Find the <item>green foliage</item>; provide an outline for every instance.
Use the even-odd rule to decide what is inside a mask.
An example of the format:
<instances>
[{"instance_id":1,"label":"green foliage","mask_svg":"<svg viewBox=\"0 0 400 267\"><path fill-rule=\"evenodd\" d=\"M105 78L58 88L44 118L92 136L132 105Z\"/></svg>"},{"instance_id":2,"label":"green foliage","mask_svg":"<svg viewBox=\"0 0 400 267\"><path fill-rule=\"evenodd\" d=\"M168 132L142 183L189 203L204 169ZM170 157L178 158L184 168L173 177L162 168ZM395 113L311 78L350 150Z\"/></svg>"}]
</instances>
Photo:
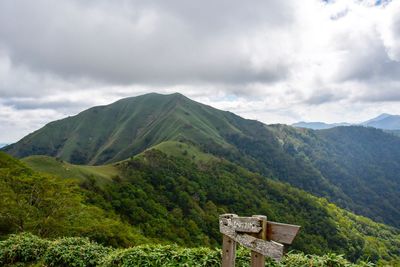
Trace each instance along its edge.
<instances>
[{"instance_id":1,"label":"green foliage","mask_svg":"<svg viewBox=\"0 0 400 267\"><path fill-rule=\"evenodd\" d=\"M82 112L78 115L50 123L15 144L2 148L8 152L19 157L38 155L59 156L62 160L82 164L101 164L121 161L138 154L158 144L160 150L171 149L167 142L181 141L196 145L204 152L221 157L267 177L273 177L320 197L325 197L341 207L396 227L400 227L400 199L399 195L400 187L398 176L400 172L400 139L392 134L388 134L376 129L360 127L341 127L319 131L301 129L280 125L266 125L256 121L243 119L231 113L218 110L195 102L179 94L166 95L149 94L141 96L123 99L107 106L95 107ZM179 149L183 157L198 160L196 150ZM172 153L177 153L176 149L172 147Z\"/></svg>"},{"instance_id":2,"label":"green foliage","mask_svg":"<svg viewBox=\"0 0 400 267\"><path fill-rule=\"evenodd\" d=\"M89 240L84 238L63 238L52 241L47 241L28 234L22 234L20 235L15 235L4 241L0 241L0 264L9 264L9 266L27 266L23 264L38 264L38 266L61 267L73 266L82 267L98 266L103 267L132 267L139 266L148 267L196 266L221 267L221 251L218 249L212 249L203 247L191 248L185 248L174 245L142 245L125 249L116 249L105 247ZM279 263L267 258L265 267L369 267L373 267L373 263L363 262L356 264L350 263L340 255L330 254L322 256L309 255L290 253ZM250 260L250 253L248 249L238 248L236 255L236 266L241 267L249 266Z\"/></svg>"},{"instance_id":3,"label":"green foliage","mask_svg":"<svg viewBox=\"0 0 400 267\"><path fill-rule=\"evenodd\" d=\"M112 251L112 249L103 246L84 238L71 237L69 238L64 238L57 240L53 241L48 248L44 257L44 262L47 266L54 267L67 267L69 266L86 267L98 266L102 258Z\"/></svg>"},{"instance_id":4,"label":"green foliage","mask_svg":"<svg viewBox=\"0 0 400 267\"><path fill-rule=\"evenodd\" d=\"M281 151L303 165L302 169L308 172L309 176L301 175L302 179L298 179L294 174L290 183L307 191L319 196L324 196L341 207L384 223L398 227L400 226L400 193L400 181L398 177L400 170L400 138L374 128L356 127L338 127L326 130L316 131L304 129L296 129L282 125L275 125L269 127L281 143ZM281 172L287 170L286 160L274 175L282 180L289 180ZM320 177L322 183L316 183L317 179L312 177ZM304 178L309 179L308 183L304 182ZM258 162L264 161L260 157Z\"/></svg>"},{"instance_id":5,"label":"green foliage","mask_svg":"<svg viewBox=\"0 0 400 267\"><path fill-rule=\"evenodd\" d=\"M342 255L338 255L330 253L322 256L308 255L301 254L297 254L289 253L278 266L293 267L371 267L376 266L372 263L362 261L357 264L350 263L345 259L344 259Z\"/></svg>"},{"instance_id":6,"label":"green foliage","mask_svg":"<svg viewBox=\"0 0 400 267\"><path fill-rule=\"evenodd\" d=\"M169 156L157 150L150 150L138 157L119 163L120 177L104 187L90 189L98 193L92 203L101 205L105 201L111 204L112 208L130 223L141 229L146 236L171 241L183 246L218 246L221 237L218 228L218 214L235 212L245 217L254 214L266 214L270 220L296 224L303 226L292 248L313 254L325 254L333 251L340 254L345 254L347 258L352 260L365 259L371 256L371 251L382 251L381 256L370 257L373 261L399 259L399 253L395 248L399 247L400 233L394 229L351 214L340 209L324 200L313 197L305 192L250 172L223 160L214 160L194 163L185 157L180 158Z\"/></svg>"},{"instance_id":7,"label":"green foliage","mask_svg":"<svg viewBox=\"0 0 400 267\"><path fill-rule=\"evenodd\" d=\"M20 262L25 263L34 262L38 262L43 256L47 250L50 242L42 239L36 236L29 233L24 233L22 234L9 236L6 240L0 242L0 265L3 266L7 264L14 264Z\"/></svg>"},{"instance_id":8,"label":"green foliage","mask_svg":"<svg viewBox=\"0 0 400 267\"><path fill-rule=\"evenodd\" d=\"M226 144L219 133L225 131L234 132L238 131L226 120L227 112L217 112L213 109L190 100L179 94L174 94L165 96L157 94L149 94L141 96L123 99L107 106L95 107L82 112L78 115L51 123L24 138L19 142L4 149L9 153L20 158L32 155L40 155L57 156L69 162L79 164L99 164L119 161L125 159L165 140L173 140L188 139L197 141L212 139L218 143Z\"/></svg>"},{"instance_id":9,"label":"green foliage","mask_svg":"<svg viewBox=\"0 0 400 267\"><path fill-rule=\"evenodd\" d=\"M4 171L0 183L0 189L2 193L2 197L0 200L0 220L5 224L10 224L10 231L34 231L42 236L54 236L55 233L62 234L65 226L62 222L72 221L81 209L82 197L76 193L78 187L74 183L67 181L63 181L50 177L43 176L35 174L29 175L18 175L20 176L7 175Z\"/></svg>"},{"instance_id":10,"label":"green foliage","mask_svg":"<svg viewBox=\"0 0 400 267\"><path fill-rule=\"evenodd\" d=\"M129 246L148 241L139 232L119 219L116 215L109 211L107 212L96 206L84 204L85 198L82 191L76 182L41 174L37 174L3 153L0 153L0 190L1 194L0 203L0 236L12 233L28 231L43 237L73 236L78 235L89 237L101 243L116 246Z\"/></svg>"},{"instance_id":11,"label":"green foliage","mask_svg":"<svg viewBox=\"0 0 400 267\"><path fill-rule=\"evenodd\" d=\"M123 267L132 266L207 266L216 266L220 262L219 251L206 248L195 248L191 249L174 246L146 245L123 250L117 250L109 255L103 262L102 266L106 267L119 266Z\"/></svg>"},{"instance_id":12,"label":"green foliage","mask_svg":"<svg viewBox=\"0 0 400 267\"><path fill-rule=\"evenodd\" d=\"M313 254L325 254L332 251L341 254L352 260L369 259L375 262L382 261L394 261L399 259L399 232L394 229L351 214L340 209L324 200L313 197L305 192L247 171L226 161L210 157L208 161L195 161L185 156L178 157L170 156L156 150L149 150L140 156L120 163L116 168L120 175L100 187L93 178L88 178L82 183L83 192L74 182L35 173L11 158L0 153L4 165L0 166L2 177L0 181L1 191L4 197L0 199L0 218L1 234L23 231L29 231L44 237L72 236L76 235L85 236L103 244L126 247L148 242L144 235L158 242L172 242L185 246L219 246L220 234L218 230L218 214L234 212L241 215L264 214L271 220L302 225L302 229L292 248ZM200 157L204 156L198 151L185 144L182 149L196 153ZM115 212L130 224L123 223L114 213ZM132 225L141 231L135 230Z\"/></svg>"}]
</instances>

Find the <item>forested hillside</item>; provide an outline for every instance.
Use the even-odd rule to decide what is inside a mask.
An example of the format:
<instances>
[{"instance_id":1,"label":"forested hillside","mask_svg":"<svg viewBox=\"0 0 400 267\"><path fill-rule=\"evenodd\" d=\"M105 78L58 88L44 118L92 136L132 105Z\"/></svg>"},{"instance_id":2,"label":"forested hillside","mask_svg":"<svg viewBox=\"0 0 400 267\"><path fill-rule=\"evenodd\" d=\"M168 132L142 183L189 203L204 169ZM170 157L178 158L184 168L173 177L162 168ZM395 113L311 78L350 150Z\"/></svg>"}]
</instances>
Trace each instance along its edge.
<instances>
[{"instance_id":1,"label":"forested hillside","mask_svg":"<svg viewBox=\"0 0 400 267\"><path fill-rule=\"evenodd\" d=\"M0 235L1 239L8 234L27 231L45 237L53 238L63 236L85 236L106 245L121 246L130 246L148 241L139 231L130 225L121 221L119 217L113 212L104 210L98 207L87 203L84 193L76 181L68 179L61 179L52 175L33 171L17 160L12 158L0 151Z\"/></svg>"},{"instance_id":2,"label":"forested hillside","mask_svg":"<svg viewBox=\"0 0 400 267\"><path fill-rule=\"evenodd\" d=\"M325 197L342 207L384 223L399 227L400 217L400 198L398 193L400 189L400 139L394 136L372 128L358 127L341 127L320 131L301 129L281 125L267 126L257 121L244 119L232 113L218 110L191 100L179 94L166 95L148 94L142 96L123 99L107 106L95 107L82 112L76 116L53 122L27 136L17 143L3 148L9 153L18 157L33 155L49 155L72 163L85 164L95 164L120 161L137 154L148 148L166 141L181 141L195 145L203 151L226 159L254 172L277 179L303 189L315 195Z\"/></svg>"},{"instance_id":3,"label":"forested hillside","mask_svg":"<svg viewBox=\"0 0 400 267\"><path fill-rule=\"evenodd\" d=\"M400 206L400 154L399 145L400 139L377 129L360 127L339 127L320 131L298 130L282 125L270 126L275 132L286 152L311 164L329 183L343 192L344 196L337 194L328 197L341 206L377 220L399 227Z\"/></svg>"},{"instance_id":4,"label":"forested hillside","mask_svg":"<svg viewBox=\"0 0 400 267\"><path fill-rule=\"evenodd\" d=\"M292 248L309 253L321 255L330 252L344 254L349 260L369 259L374 261L399 259L400 234L398 230L349 213L324 200L312 196L306 192L250 172L227 161L207 155L192 147L176 142L158 146L158 150L150 150L134 158L118 163L115 167L121 172L105 185L98 185L95 179L87 178L83 180L82 185L88 198L88 203L118 214L127 222L141 230L147 238L159 238L186 246L218 246L221 238L218 225L218 214L233 212L241 215L264 214L271 220L301 225L302 229Z\"/></svg>"}]
</instances>

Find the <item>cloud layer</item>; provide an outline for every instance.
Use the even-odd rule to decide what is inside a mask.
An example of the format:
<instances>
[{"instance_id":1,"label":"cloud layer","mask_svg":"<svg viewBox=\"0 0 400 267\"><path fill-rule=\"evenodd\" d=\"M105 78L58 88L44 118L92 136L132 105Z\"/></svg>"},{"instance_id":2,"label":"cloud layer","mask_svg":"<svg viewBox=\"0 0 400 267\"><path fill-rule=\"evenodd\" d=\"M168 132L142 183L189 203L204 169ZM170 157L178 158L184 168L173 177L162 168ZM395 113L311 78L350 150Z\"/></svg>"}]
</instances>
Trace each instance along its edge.
<instances>
[{"instance_id":1,"label":"cloud layer","mask_svg":"<svg viewBox=\"0 0 400 267\"><path fill-rule=\"evenodd\" d=\"M162 1L134 0L109 1L47 0L2 0L0 4L0 119L3 130L0 136L1 142L12 142L47 122L73 114L93 105L107 103L122 97L153 91L165 93L178 91L200 101L269 123L276 122L293 122L299 120L349 121L364 120L381 112L400 113L400 1L341 0L331 1L312 0L298 1L294 0L210 1L186 1L182 0Z\"/></svg>"}]
</instances>

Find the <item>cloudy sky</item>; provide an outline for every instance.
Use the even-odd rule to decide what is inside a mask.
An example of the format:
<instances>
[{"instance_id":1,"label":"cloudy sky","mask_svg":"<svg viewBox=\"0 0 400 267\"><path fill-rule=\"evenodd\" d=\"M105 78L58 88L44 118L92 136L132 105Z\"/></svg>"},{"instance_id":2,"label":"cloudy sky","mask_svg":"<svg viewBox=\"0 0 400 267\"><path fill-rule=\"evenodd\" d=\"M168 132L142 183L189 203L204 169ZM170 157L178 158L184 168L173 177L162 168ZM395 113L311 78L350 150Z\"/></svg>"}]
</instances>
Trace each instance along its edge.
<instances>
[{"instance_id":1,"label":"cloudy sky","mask_svg":"<svg viewBox=\"0 0 400 267\"><path fill-rule=\"evenodd\" d=\"M91 106L110 103L120 98L151 92L167 93L180 92L193 99L246 117L269 123L292 123L298 121L353 122L362 121L383 113L400 114L400 1L352 0L255 0L247 1L225 0L162 0L158 1L144 0L82 0L0 0L0 143L10 143L51 121L75 114Z\"/></svg>"}]
</instances>

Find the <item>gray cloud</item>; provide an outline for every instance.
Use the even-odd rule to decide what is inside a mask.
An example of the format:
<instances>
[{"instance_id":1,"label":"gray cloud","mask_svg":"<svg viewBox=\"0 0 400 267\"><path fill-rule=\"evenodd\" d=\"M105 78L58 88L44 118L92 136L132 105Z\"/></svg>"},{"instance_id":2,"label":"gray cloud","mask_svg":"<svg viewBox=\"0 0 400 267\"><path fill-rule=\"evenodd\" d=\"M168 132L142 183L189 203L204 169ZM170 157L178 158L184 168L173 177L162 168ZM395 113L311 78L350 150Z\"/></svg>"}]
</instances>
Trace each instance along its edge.
<instances>
[{"instance_id":1,"label":"gray cloud","mask_svg":"<svg viewBox=\"0 0 400 267\"><path fill-rule=\"evenodd\" d=\"M164 93L180 92L199 101L249 117L269 122L291 122L302 119L324 120L317 116L338 117L352 113L355 120L365 120L357 116L379 112L400 113L400 109L393 103L400 101L400 5L397 1L387 2L377 8L368 0L339 0L326 2L318 0L271 0L231 1L146 0L94 1L62 0L1 0L0 6L0 142L14 140L51 120L74 114L90 106L109 103L121 97L137 95L153 91Z\"/></svg>"},{"instance_id":2,"label":"gray cloud","mask_svg":"<svg viewBox=\"0 0 400 267\"><path fill-rule=\"evenodd\" d=\"M400 82L390 82L383 80L376 80L371 82L375 90L360 90L359 94L354 96L353 100L355 101L375 103L386 102L400 102Z\"/></svg>"},{"instance_id":3,"label":"gray cloud","mask_svg":"<svg viewBox=\"0 0 400 267\"><path fill-rule=\"evenodd\" d=\"M208 82L227 83L268 82L284 78L287 74L288 62L274 62L270 65L257 68L251 61L247 52L242 49L242 38L252 34L253 29L260 29L263 25L269 27L287 23L290 17L291 7L281 1L255 1L251 3L224 1L202 1L197 3L190 1L153 1L126 1L112 2L100 1L100 5L90 1L59 1L41 0L35 1L5 0L0 3L0 41L8 52L14 64L26 66L34 71L50 72L63 77L87 77L106 82L120 84L139 83L166 84L188 82Z\"/></svg>"},{"instance_id":4,"label":"gray cloud","mask_svg":"<svg viewBox=\"0 0 400 267\"><path fill-rule=\"evenodd\" d=\"M86 101L79 100L81 101L74 101L67 99L48 99L26 98L6 98L0 101L2 105L11 107L17 110L30 110L41 109L60 110L69 111L76 110L78 111L94 103Z\"/></svg>"},{"instance_id":5,"label":"gray cloud","mask_svg":"<svg viewBox=\"0 0 400 267\"><path fill-rule=\"evenodd\" d=\"M304 101L305 104L314 105L319 105L331 102L334 102L345 98L345 96L339 91L335 92L330 90L324 89L320 89L322 90L318 90L315 92L308 98Z\"/></svg>"}]
</instances>

